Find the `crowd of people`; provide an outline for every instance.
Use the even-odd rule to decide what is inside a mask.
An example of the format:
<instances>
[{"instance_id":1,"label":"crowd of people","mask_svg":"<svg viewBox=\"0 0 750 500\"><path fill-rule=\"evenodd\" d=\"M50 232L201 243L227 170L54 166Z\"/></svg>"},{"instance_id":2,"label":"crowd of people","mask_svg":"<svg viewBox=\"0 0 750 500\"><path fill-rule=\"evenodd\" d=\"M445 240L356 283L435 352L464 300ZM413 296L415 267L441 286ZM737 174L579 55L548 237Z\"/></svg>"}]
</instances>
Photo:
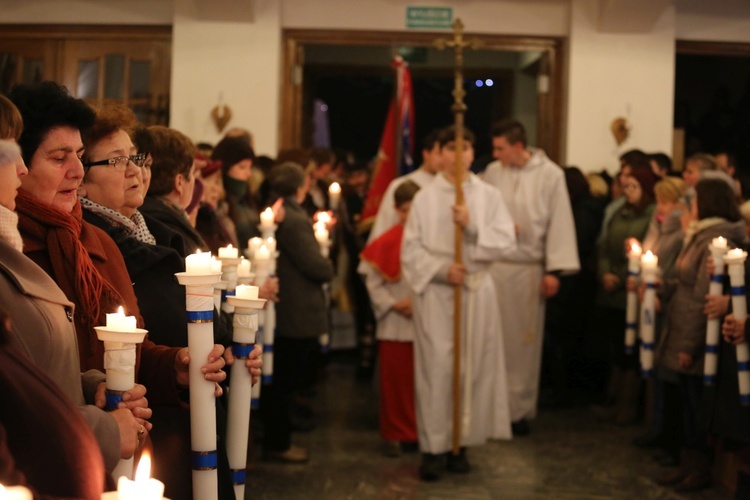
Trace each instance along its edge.
<instances>
[{"instance_id":1,"label":"crowd of people","mask_svg":"<svg viewBox=\"0 0 750 500\"><path fill-rule=\"evenodd\" d=\"M529 146L523 124L511 119L499 122L489 131L495 160L480 174L472 173L474 134L449 127L425 135L420 168L391 182L372 221L361 218L374 165L326 148L284 150L274 158L256 156L250 132L232 128L217 144L195 143L174 128L141 125L127 107L111 105L95 110L53 82L18 86L0 100L0 344L3 404L0 410L0 483L26 485L42 496L92 498L113 487L111 473L118 461L152 448L155 476L165 483L168 498L191 498L188 365L200 362L206 379L216 383L220 498L234 498L225 447L224 366L236 362L231 351L231 322L224 314L213 324L215 346L207 360L189 359L184 289L175 280L190 253L233 245L244 253L260 234L261 211L272 208L278 254L276 273L259 285L261 297L276 302L273 381L261 391L262 454L265 459L292 464L307 463L311 452L293 443L293 432L315 428L311 402L323 360L321 340L332 333L331 307L352 311L358 344L360 378L376 373L380 399L380 431L386 456L421 451L420 478L433 482L445 473L470 473L469 448L491 440L527 436L539 406L593 402L591 418L623 425L644 421L649 431L634 441L635 446L660 449L656 461L675 467L656 480L684 492L710 485L712 458L718 450L735 450L741 464L750 466L750 408L740 404L734 345L745 340L745 319L733 317L727 280L723 296L707 295L715 267L708 244L721 235L732 248L749 248L750 204L742 205L742 185L731 155L693 154L678 175L667 155L631 150L620 157L620 171L613 177L556 165L543 151ZM121 304L149 334L136 353L136 386L105 412L104 349L93 329ZM625 349L627 294L644 296L645 285L628 270L628 255L636 245L658 257L655 373L642 376L638 350ZM708 319L724 318L715 383L704 388L703 367ZM323 251L312 222L325 220L324 227L333 234L333 251ZM245 363L257 384L262 366L258 345ZM343 187L340 200L328 194L334 181ZM459 353L459 371L454 373L454 346Z\"/></svg>"}]
</instances>

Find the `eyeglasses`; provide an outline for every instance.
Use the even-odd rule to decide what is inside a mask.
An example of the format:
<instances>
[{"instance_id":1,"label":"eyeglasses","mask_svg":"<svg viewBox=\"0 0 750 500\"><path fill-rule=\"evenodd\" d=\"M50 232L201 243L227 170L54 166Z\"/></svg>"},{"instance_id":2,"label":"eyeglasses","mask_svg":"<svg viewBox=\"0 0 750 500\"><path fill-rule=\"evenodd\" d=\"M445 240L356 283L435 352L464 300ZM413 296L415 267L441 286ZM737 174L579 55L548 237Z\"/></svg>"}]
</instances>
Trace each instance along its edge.
<instances>
[{"instance_id":1,"label":"eyeglasses","mask_svg":"<svg viewBox=\"0 0 750 500\"><path fill-rule=\"evenodd\" d=\"M83 166L87 169L94 166L105 165L110 165L117 171L122 171L126 170L130 161L139 167L144 167L146 155L142 153L131 156L120 156L113 158L87 163Z\"/></svg>"},{"instance_id":2,"label":"eyeglasses","mask_svg":"<svg viewBox=\"0 0 750 500\"><path fill-rule=\"evenodd\" d=\"M626 191L633 191L639 188L640 187L636 184L630 183L623 185L623 190Z\"/></svg>"}]
</instances>

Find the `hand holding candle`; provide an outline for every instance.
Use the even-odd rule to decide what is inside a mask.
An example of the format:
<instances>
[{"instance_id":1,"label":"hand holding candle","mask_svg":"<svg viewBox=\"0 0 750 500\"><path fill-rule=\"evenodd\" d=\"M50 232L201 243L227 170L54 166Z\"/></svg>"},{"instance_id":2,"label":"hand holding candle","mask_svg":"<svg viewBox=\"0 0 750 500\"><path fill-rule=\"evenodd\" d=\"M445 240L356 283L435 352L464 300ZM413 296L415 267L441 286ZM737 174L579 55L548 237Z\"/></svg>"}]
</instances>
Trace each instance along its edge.
<instances>
[{"instance_id":1,"label":"hand holding candle","mask_svg":"<svg viewBox=\"0 0 750 500\"><path fill-rule=\"evenodd\" d=\"M734 319L739 322L746 322L747 310L745 294L745 261L748 253L739 248L728 251L724 260L728 267L728 272L730 279L733 314ZM746 340L736 344L736 352L740 403L744 406L750 405L750 351Z\"/></svg>"}]
</instances>

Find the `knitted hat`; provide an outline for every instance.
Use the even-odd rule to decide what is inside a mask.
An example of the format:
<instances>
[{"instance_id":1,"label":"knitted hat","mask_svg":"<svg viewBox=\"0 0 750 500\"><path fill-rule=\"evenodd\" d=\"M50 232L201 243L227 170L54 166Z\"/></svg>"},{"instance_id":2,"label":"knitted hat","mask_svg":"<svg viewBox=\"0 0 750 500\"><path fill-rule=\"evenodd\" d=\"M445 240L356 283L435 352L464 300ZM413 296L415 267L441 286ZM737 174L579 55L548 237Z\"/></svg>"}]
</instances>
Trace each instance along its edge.
<instances>
[{"instance_id":1,"label":"knitted hat","mask_svg":"<svg viewBox=\"0 0 750 500\"><path fill-rule=\"evenodd\" d=\"M654 186L659 179L650 168L631 168L631 172L630 176L637 180L641 187L643 194L648 195L653 199L654 197Z\"/></svg>"},{"instance_id":2,"label":"knitted hat","mask_svg":"<svg viewBox=\"0 0 750 500\"><path fill-rule=\"evenodd\" d=\"M298 188L304 185L305 181L305 170L299 165L292 162L286 162L272 167L270 179L272 190L280 196L285 197L295 194Z\"/></svg>"},{"instance_id":3,"label":"knitted hat","mask_svg":"<svg viewBox=\"0 0 750 500\"><path fill-rule=\"evenodd\" d=\"M225 137L215 146L210 159L220 161L222 170L225 175L232 166L246 159L254 160L255 156L254 151L246 139L241 137Z\"/></svg>"},{"instance_id":4,"label":"knitted hat","mask_svg":"<svg viewBox=\"0 0 750 500\"><path fill-rule=\"evenodd\" d=\"M200 152L196 152L195 159L202 164L201 171L201 176L205 178L209 177L220 169L222 165L222 161L213 161Z\"/></svg>"}]
</instances>

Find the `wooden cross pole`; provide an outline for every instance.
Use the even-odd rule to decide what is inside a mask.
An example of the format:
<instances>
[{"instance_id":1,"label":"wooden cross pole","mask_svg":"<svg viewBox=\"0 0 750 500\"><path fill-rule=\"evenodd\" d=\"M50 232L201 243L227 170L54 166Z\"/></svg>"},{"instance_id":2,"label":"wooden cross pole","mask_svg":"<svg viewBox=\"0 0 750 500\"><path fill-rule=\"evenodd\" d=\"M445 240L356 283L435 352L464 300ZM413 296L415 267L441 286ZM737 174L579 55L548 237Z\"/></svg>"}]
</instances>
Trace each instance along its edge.
<instances>
[{"instance_id":1,"label":"wooden cross pole","mask_svg":"<svg viewBox=\"0 0 750 500\"><path fill-rule=\"evenodd\" d=\"M481 45L477 39L465 40L463 36L463 23L457 18L453 24L454 35L452 39L441 38L434 41L434 45L441 50L452 48L455 52L455 71L452 112L455 116L455 154L454 177L456 198L455 202L457 206L464 204L464 195L462 187L464 176L463 156L464 146L464 115L467 108L464 102L465 92L463 85L463 51L467 48L476 49ZM453 420L452 453L457 456L460 452L461 434L461 340L462 310L462 285L454 285L454 347L453 370ZM455 223L455 263L462 264L463 229L459 223Z\"/></svg>"}]
</instances>

